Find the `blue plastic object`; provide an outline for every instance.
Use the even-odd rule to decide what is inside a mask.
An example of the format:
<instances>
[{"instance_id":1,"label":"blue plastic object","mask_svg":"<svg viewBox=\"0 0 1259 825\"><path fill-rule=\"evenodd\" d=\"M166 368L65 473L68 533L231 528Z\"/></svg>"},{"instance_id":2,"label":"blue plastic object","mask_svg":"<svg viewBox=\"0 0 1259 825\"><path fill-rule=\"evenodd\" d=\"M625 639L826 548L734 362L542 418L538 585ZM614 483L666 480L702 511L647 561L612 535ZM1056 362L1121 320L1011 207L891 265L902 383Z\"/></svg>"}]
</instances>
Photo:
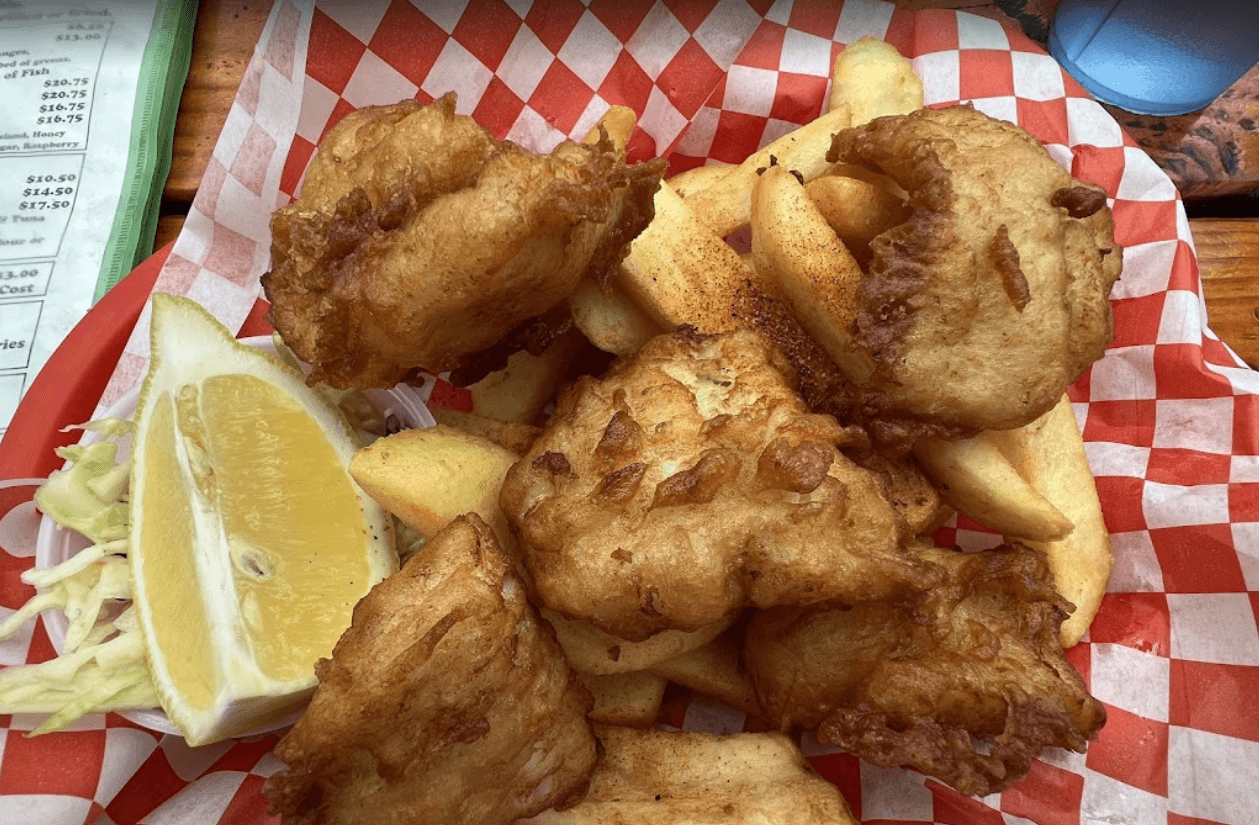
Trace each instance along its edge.
<instances>
[{"instance_id":1,"label":"blue plastic object","mask_svg":"<svg viewBox=\"0 0 1259 825\"><path fill-rule=\"evenodd\" d=\"M1097 99L1134 113L1158 115L1184 114L1206 107L1259 60L1259 2L1248 0L1062 0L1051 23L1049 49L1054 58Z\"/></svg>"}]
</instances>

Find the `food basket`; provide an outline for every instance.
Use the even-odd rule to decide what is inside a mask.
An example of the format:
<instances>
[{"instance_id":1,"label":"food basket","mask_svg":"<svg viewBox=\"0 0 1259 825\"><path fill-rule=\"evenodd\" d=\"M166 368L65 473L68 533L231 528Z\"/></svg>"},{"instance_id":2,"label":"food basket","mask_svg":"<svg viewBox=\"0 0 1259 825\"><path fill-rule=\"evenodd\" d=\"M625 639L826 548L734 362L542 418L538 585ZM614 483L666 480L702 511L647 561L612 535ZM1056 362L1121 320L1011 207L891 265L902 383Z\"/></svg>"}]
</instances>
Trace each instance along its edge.
<instances>
[{"instance_id":1,"label":"food basket","mask_svg":"<svg viewBox=\"0 0 1259 825\"><path fill-rule=\"evenodd\" d=\"M862 35L885 38L913 61L932 107L963 102L1028 129L1077 177L1106 188L1126 269L1112 296L1117 334L1105 357L1070 390L1116 551L1111 586L1089 635L1067 655L1108 711L1108 723L1086 754L1047 752L1022 783L978 801L909 771L878 768L803 740L815 769L838 785L862 822L997 825L1251 823L1259 803L1259 378L1208 329L1190 229L1174 186L1115 121L1026 36L991 19L940 9L912 10L877 0L673 3L413 3L391 0L369 3L277 3L225 126L188 221L157 279L157 289L193 296L231 326L258 312L258 278L268 265L267 216L296 192L318 140L338 118L360 106L459 92L459 107L497 134L539 151L584 133L610 104L628 104L641 118L629 148L632 160L664 155L674 173L712 160L733 162L821 112L834 55ZM268 822L260 784L282 765L270 755L275 735L191 750L176 736L157 736L116 715L97 715L62 733L26 740L33 719L8 718L0 769L0 812L21 809L22 822L198 822L240 825ZM29 485L0 491L0 605L12 610L30 596L16 578L31 562L24 532L33 522ZM669 706L678 727L716 732L742 729L742 713L694 699ZM146 362L144 333L130 339L101 401L111 405L138 381ZM53 652L43 626L0 650L3 663L40 660ZM941 537L967 548L993 543L993 536L960 518ZM422 389L436 403L459 404L460 395L432 381Z\"/></svg>"}]
</instances>

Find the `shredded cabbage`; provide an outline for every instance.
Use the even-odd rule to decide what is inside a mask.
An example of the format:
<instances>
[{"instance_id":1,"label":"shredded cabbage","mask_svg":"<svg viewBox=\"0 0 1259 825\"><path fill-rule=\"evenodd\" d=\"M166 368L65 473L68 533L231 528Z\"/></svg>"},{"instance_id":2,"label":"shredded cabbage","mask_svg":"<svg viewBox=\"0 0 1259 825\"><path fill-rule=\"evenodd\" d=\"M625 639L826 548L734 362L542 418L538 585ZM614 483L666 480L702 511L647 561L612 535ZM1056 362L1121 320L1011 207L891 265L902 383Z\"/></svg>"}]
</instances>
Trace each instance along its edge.
<instances>
[{"instance_id":1,"label":"shredded cabbage","mask_svg":"<svg viewBox=\"0 0 1259 825\"><path fill-rule=\"evenodd\" d=\"M99 433L105 438L90 445L73 445L56 449L59 456L73 463L69 468L55 472L35 494L35 502L39 509L63 527L74 530L98 544L126 538L128 515L125 498L131 469L131 460L120 462L117 457L118 445L116 439L130 433L130 423L120 419L103 419L86 423L83 427Z\"/></svg>"},{"instance_id":2,"label":"shredded cabbage","mask_svg":"<svg viewBox=\"0 0 1259 825\"><path fill-rule=\"evenodd\" d=\"M45 610L60 609L69 621L63 652L59 657L39 664L11 666L0 671L0 713L46 713L51 715L28 735L36 735L62 729L87 713L155 707L160 703L146 661L142 639L129 602L131 595L130 569L126 558L128 527L127 494L131 461L117 461L118 439L130 433L130 423L120 419L104 419L81 425L105 437L89 446L76 445L59 449L57 453L74 464L52 476L35 494L36 505L62 527L74 530L97 542L53 568L23 572L21 579L39 590L25 605L0 624L0 641L13 635L28 621Z\"/></svg>"}]
</instances>

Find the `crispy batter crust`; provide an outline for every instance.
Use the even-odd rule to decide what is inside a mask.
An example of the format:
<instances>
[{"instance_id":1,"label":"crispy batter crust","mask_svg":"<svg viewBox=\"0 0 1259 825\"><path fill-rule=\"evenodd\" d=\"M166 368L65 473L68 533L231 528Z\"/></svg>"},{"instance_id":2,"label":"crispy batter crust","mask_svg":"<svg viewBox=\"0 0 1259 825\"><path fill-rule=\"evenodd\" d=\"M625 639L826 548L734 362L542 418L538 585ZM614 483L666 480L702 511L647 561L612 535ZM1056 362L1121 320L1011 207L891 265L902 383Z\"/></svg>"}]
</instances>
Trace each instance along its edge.
<instances>
[{"instance_id":1,"label":"crispy batter crust","mask_svg":"<svg viewBox=\"0 0 1259 825\"><path fill-rule=\"evenodd\" d=\"M747 605L850 603L920 591L938 580L934 565L912 559L901 546L909 527L885 496L881 477L854 464L837 449L855 436L828 416L811 414L793 390L791 371L777 348L751 329L707 337L685 330L653 339L634 356L617 362L602 380L583 378L562 395L544 433L505 479L499 501L516 531L540 604L565 616L587 620L613 635L637 642L665 629L695 630L718 621Z\"/></svg>"},{"instance_id":2,"label":"crispy batter crust","mask_svg":"<svg viewBox=\"0 0 1259 825\"><path fill-rule=\"evenodd\" d=\"M981 796L1002 790L1025 776L1033 759L1047 746L1082 751L1105 722L1105 712L1064 657L1057 632L1070 607L1055 591L1043 555L1025 546L1013 545L973 554L927 547L919 552L948 571L947 581L917 602L864 604L843 612L784 608L758 613L749 624L743 657L767 717L783 728L816 729L817 738L883 767L908 766L939 778L964 793Z\"/></svg>"},{"instance_id":3,"label":"crispy batter crust","mask_svg":"<svg viewBox=\"0 0 1259 825\"><path fill-rule=\"evenodd\" d=\"M581 804L561 813L545 813L520 825L781 825L855 825L855 819L838 789L810 769L796 744L780 733L739 733L728 735L598 726L596 731L604 754L593 777L589 794Z\"/></svg>"},{"instance_id":4,"label":"crispy batter crust","mask_svg":"<svg viewBox=\"0 0 1259 825\"><path fill-rule=\"evenodd\" d=\"M510 559L499 547L491 529L473 513L443 529L397 573L372 589L354 609L353 622L328 658L316 665L319 685L305 714L275 749L290 770L270 777L264 788L272 812L297 825L443 822L452 825L500 825L581 799L596 760L596 744L586 716L592 701L568 666L551 627L536 615Z\"/></svg>"},{"instance_id":5,"label":"crispy batter crust","mask_svg":"<svg viewBox=\"0 0 1259 825\"><path fill-rule=\"evenodd\" d=\"M952 428L1005 429L1024 425L1050 409L1064 390L1101 356L1113 333L1108 295L1121 270L1122 251L1113 239L1113 222L1102 190L1071 178L1032 136L1012 124L997 121L969 107L954 107L883 118L836 135L828 158L886 173L909 193L910 219L875 238L868 276L863 280L854 339L878 363L874 378L860 389L860 402L888 420L909 419Z\"/></svg>"},{"instance_id":6,"label":"crispy batter crust","mask_svg":"<svg viewBox=\"0 0 1259 825\"><path fill-rule=\"evenodd\" d=\"M298 356L315 367L311 379L339 387L391 386L415 368L441 372L459 365L465 357L486 349L519 324L560 304L586 275L603 280L653 214L652 198L664 168L663 160L630 166L607 137L592 146L565 142L549 155L535 155L510 142L499 143L469 118L455 114L453 94L427 106L410 102L362 109L346 117L328 134L307 174L300 198L272 216L272 270L262 278L274 325Z\"/></svg>"}]
</instances>

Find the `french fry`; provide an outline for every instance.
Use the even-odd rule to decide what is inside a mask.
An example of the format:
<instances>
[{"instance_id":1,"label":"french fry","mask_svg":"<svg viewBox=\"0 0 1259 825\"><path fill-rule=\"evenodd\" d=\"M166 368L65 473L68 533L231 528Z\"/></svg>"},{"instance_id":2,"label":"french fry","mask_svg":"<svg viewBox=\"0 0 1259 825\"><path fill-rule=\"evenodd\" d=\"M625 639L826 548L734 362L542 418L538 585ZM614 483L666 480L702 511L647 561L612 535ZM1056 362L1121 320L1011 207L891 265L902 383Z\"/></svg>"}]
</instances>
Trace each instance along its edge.
<instances>
[{"instance_id":1,"label":"french fry","mask_svg":"<svg viewBox=\"0 0 1259 825\"><path fill-rule=\"evenodd\" d=\"M890 194L904 201L909 194L887 175L869 170L864 167L853 164L837 162L828 168L824 176L835 176L851 178L879 186Z\"/></svg>"},{"instance_id":2,"label":"french fry","mask_svg":"<svg viewBox=\"0 0 1259 825\"><path fill-rule=\"evenodd\" d=\"M1005 535L1028 541L1055 541L1066 537L1073 529L1072 522L1029 483L1001 450L991 431L985 431L970 439L951 441L935 437L920 438L914 445L913 453L926 473L936 484L942 498L946 503L982 524Z\"/></svg>"},{"instance_id":3,"label":"french fry","mask_svg":"<svg viewBox=\"0 0 1259 825\"><path fill-rule=\"evenodd\" d=\"M864 37L846 47L837 57L832 72L832 82L827 101L827 111L847 106L853 127L861 126L877 117L907 114L924 106L923 86L911 63L889 44L876 38ZM826 177L837 176L854 179L877 186L889 195L899 200L902 206L907 193L888 176L852 164L834 164L828 171ZM822 203L818 195L811 192L841 238L854 248L844 227L854 218L838 221L833 219L833 208ZM892 211L894 204L880 199L880 203L859 207L869 211L879 208ZM888 228L904 221L902 217L884 227ZM855 193L850 190L844 194L850 200ZM854 254L860 262L863 256L854 249ZM864 242L878 234L874 232Z\"/></svg>"},{"instance_id":4,"label":"french fry","mask_svg":"<svg viewBox=\"0 0 1259 825\"><path fill-rule=\"evenodd\" d=\"M484 417L506 421L527 424L534 423L554 394L557 385L586 341L578 330L571 329L553 343L540 355L536 356L524 351L513 353L503 369L491 373L468 388L472 397L473 412Z\"/></svg>"},{"instance_id":5,"label":"french fry","mask_svg":"<svg viewBox=\"0 0 1259 825\"><path fill-rule=\"evenodd\" d=\"M625 150L633 130L637 122L637 116L631 108L621 105L613 105L603 114L598 122L583 138L582 143L588 145L597 143L600 138L600 126L605 130L615 146L621 151Z\"/></svg>"},{"instance_id":6,"label":"french fry","mask_svg":"<svg viewBox=\"0 0 1259 825\"><path fill-rule=\"evenodd\" d=\"M890 193L882 186L865 180L835 175L825 175L807 183L804 188L810 199L858 263L864 267L869 264L872 257L870 243L875 237L907 220L910 211L903 200Z\"/></svg>"},{"instance_id":7,"label":"french fry","mask_svg":"<svg viewBox=\"0 0 1259 825\"><path fill-rule=\"evenodd\" d=\"M1088 630L1104 595L1114 561L1112 545L1104 521L1093 475L1088 463L1080 431L1068 400L1065 395L1056 407L1026 427L994 434L998 444L1032 486L1074 523L1074 531L1057 541L1027 542L1045 551L1059 593L1075 605L1075 610L1059 629L1063 648L1075 645Z\"/></svg>"},{"instance_id":8,"label":"french fry","mask_svg":"<svg viewBox=\"0 0 1259 825\"><path fill-rule=\"evenodd\" d=\"M651 672L672 682L751 714L760 712L750 680L738 667L738 647L736 642L727 635L722 635L705 645L653 666Z\"/></svg>"},{"instance_id":9,"label":"french fry","mask_svg":"<svg viewBox=\"0 0 1259 825\"><path fill-rule=\"evenodd\" d=\"M761 175L755 186L752 203L752 255L757 271L780 291L800 322L851 380L859 384L867 380L874 369L868 357L852 345L849 330L856 311L856 297L863 272L808 196L804 187L788 169L782 166L772 166Z\"/></svg>"},{"instance_id":10,"label":"french fry","mask_svg":"<svg viewBox=\"0 0 1259 825\"><path fill-rule=\"evenodd\" d=\"M455 410L437 405L432 405L429 409L437 423L446 425L478 437L486 439L519 455L523 455L527 451L541 431L539 427L515 422L502 421L462 410Z\"/></svg>"},{"instance_id":11,"label":"french fry","mask_svg":"<svg viewBox=\"0 0 1259 825\"><path fill-rule=\"evenodd\" d=\"M737 325L731 311L737 291L746 281L757 278L735 251L701 221L697 213L665 182L655 195L655 216L647 228L632 242L630 250L613 279L614 284L661 329L670 330L680 324L693 324L703 333L727 332Z\"/></svg>"},{"instance_id":12,"label":"french fry","mask_svg":"<svg viewBox=\"0 0 1259 825\"><path fill-rule=\"evenodd\" d=\"M626 354L634 351L643 343L660 331L644 313L630 301L612 284L602 287L589 280L584 280L568 300L574 323L590 342L603 351L615 354ZM590 144L598 141L601 126L617 148L624 151L636 122L636 116L632 109L620 105L609 107L595 127L583 138L583 143Z\"/></svg>"},{"instance_id":13,"label":"french fry","mask_svg":"<svg viewBox=\"0 0 1259 825\"><path fill-rule=\"evenodd\" d=\"M602 675L578 674L578 678L590 692L594 700L594 705L588 716L593 722L627 727L648 728L656 722L668 680L648 671L634 671L623 673Z\"/></svg>"},{"instance_id":14,"label":"french fry","mask_svg":"<svg viewBox=\"0 0 1259 825\"><path fill-rule=\"evenodd\" d=\"M711 233L723 238L750 221L752 190L760 173L775 163L800 174L805 182L817 177L830 168L826 158L834 134L851 125L851 115L846 104L837 108L779 138L753 154L706 189L695 193L687 198L699 219Z\"/></svg>"},{"instance_id":15,"label":"french fry","mask_svg":"<svg viewBox=\"0 0 1259 825\"><path fill-rule=\"evenodd\" d=\"M569 305L574 323L593 345L606 352L622 355L634 352L648 340L664 331L614 283L602 288L591 280L584 280L569 298Z\"/></svg>"},{"instance_id":16,"label":"french fry","mask_svg":"<svg viewBox=\"0 0 1259 825\"><path fill-rule=\"evenodd\" d=\"M827 102L828 112L844 106L849 106L852 126L860 126L880 116L907 114L924 106L924 92L921 80L914 71L911 63L892 46L884 41L869 37L863 37L845 48L836 59L832 74L832 83Z\"/></svg>"},{"instance_id":17,"label":"french fry","mask_svg":"<svg viewBox=\"0 0 1259 825\"><path fill-rule=\"evenodd\" d=\"M731 164L717 163L690 169L680 173L668 179L669 183L680 196L685 198L707 189L728 174L733 168Z\"/></svg>"},{"instance_id":18,"label":"french fry","mask_svg":"<svg viewBox=\"0 0 1259 825\"><path fill-rule=\"evenodd\" d=\"M438 423L435 427L404 430L380 439L357 451L351 460L349 471L356 482L383 507L408 526L430 539L458 515L474 511L491 526L501 542L511 542L514 537L498 504L499 490L506 472L520 458L517 454L487 440Z\"/></svg>"}]
</instances>

